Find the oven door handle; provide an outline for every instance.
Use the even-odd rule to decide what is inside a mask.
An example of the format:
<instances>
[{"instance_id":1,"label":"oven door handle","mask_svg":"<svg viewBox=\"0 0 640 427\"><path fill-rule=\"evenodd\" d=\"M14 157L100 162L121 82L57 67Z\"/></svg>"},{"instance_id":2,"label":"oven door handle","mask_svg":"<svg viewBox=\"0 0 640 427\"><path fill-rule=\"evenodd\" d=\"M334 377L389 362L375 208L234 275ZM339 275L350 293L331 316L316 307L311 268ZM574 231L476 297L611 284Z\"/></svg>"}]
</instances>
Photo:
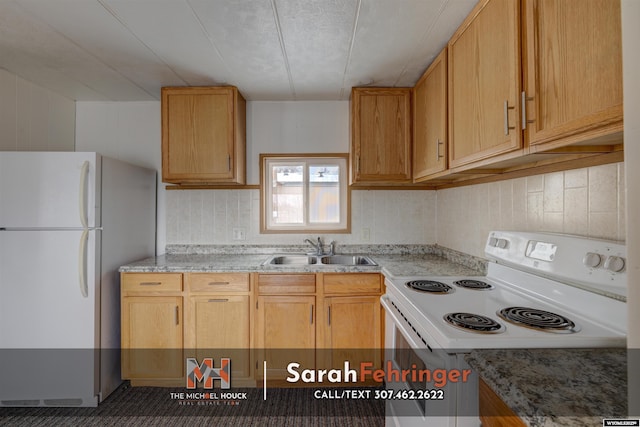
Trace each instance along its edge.
<instances>
[{"instance_id":1,"label":"oven door handle","mask_svg":"<svg viewBox=\"0 0 640 427\"><path fill-rule=\"evenodd\" d=\"M420 338L423 343L418 343L415 339L417 333L415 332L413 333L407 328L408 322L398 317L397 313L393 306L392 306L388 296L382 295L380 299L380 302L389 316L391 317L393 322L402 333L409 343L412 348L423 348L425 344L429 351L433 352L431 346L423 339L425 338Z\"/></svg>"}]
</instances>

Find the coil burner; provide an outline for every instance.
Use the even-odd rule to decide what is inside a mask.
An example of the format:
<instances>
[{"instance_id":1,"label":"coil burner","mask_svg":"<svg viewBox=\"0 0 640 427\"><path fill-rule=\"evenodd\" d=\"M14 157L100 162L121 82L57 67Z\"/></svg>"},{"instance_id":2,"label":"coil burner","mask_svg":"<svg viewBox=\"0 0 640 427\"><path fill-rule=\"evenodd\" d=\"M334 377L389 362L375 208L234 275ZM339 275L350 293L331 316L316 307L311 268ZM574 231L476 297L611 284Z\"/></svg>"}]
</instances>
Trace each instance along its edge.
<instances>
[{"instance_id":1,"label":"coil burner","mask_svg":"<svg viewBox=\"0 0 640 427\"><path fill-rule=\"evenodd\" d=\"M573 321L561 315L543 310L525 307L509 307L496 312L502 319L516 325L538 330L557 333L569 333L578 332L580 329Z\"/></svg>"},{"instance_id":2,"label":"coil burner","mask_svg":"<svg viewBox=\"0 0 640 427\"><path fill-rule=\"evenodd\" d=\"M443 316L444 320L453 326L464 330L468 332L483 333L500 333L505 330L504 326L493 319L488 317L471 313L458 312L454 313L449 313Z\"/></svg>"},{"instance_id":3,"label":"coil burner","mask_svg":"<svg viewBox=\"0 0 640 427\"><path fill-rule=\"evenodd\" d=\"M441 282L430 280L413 280L406 282L406 286L412 289L417 291L438 294L445 294L453 292L455 290L450 286Z\"/></svg>"},{"instance_id":4,"label":"coil burner","mask_svg":"<svg viewBox=\"0 0 640 427\"><path fill-rule=\"evenodd\" d=\"M454 284L460 287L469 289L478 290L490 290L494 288L492 285L483 281L472 279L464 279L462 280L454 281Z\"/></svg>"}]
</instances>

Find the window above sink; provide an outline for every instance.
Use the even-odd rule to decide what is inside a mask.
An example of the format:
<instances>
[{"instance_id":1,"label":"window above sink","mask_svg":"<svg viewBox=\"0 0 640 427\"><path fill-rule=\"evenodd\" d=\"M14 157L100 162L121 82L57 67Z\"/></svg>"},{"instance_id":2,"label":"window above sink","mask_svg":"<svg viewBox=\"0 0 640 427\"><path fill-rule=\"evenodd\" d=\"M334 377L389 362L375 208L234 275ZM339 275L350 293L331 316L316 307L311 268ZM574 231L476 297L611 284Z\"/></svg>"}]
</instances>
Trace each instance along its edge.
<instances>
[{"instance_id":1,"label":"window above sink","mask_svg":"<svg viewBox=\"0 0 640 427\"><path fill-rule=\"evenodd\" d=\"M350 233L350 197L347 179L347 154L260 154L261 172L261 233L334 232L332 233Z\"/></svg>"}]
</instances>

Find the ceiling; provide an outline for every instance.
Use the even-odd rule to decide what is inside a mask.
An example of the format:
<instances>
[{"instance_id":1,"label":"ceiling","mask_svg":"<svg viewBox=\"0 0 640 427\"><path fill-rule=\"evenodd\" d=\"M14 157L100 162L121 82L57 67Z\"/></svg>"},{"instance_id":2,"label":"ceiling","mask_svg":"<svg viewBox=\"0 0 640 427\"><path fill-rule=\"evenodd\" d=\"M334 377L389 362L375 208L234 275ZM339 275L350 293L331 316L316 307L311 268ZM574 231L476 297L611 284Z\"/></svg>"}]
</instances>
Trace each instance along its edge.
<instances>
[{"instance_id":1,"label":"ceiling","mask_svg":"<svg viewBox=\"0 0 640 427\"><path fill-rule=\"evenodd\" d=\"M348 100L352 86L363 85L388 86L413 86L478 0L0 0L0 67L29 81L72 99L80 101L128 101L159 100L161 86L234 85L238 87L247 100Z\"/></svg>"}]
</instances>

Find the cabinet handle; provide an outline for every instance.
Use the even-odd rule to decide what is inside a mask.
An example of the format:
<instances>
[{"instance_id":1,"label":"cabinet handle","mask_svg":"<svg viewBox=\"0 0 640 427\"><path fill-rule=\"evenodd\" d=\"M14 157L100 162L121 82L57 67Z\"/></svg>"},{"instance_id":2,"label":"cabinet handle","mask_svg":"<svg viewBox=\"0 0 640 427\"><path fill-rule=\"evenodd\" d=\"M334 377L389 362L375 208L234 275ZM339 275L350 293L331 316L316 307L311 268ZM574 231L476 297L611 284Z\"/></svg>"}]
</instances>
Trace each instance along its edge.
<instances>
[{"instance_id":1,"label":"cabinet handle","mask_svg":"<svg viewBox=\"0 0 640 427\"><path fill-rule=\"evenodd\" d=\"M231 171L231 156L229 153L228 158L228 171Z\"/></svg>"},{"instance_id":2,"label":"cabinet handle","mask_svg":"<svg viewBox=\"0 0 640 427\"><path fill-rule=\"evenodd\" d=\"M230 300L227 298L222 298L218 299L208 299L208 302L227 302Z\"/></svg>"},{"instance_id":3,"label":"cabinet handle","mask_svg":"<svg viewBox=\"0 0 640 427\"><path fill-rule=\"evenodd\" d=\"M328 306L328 326L331 326L331 306Z\"/></svg>"},{"instance_id":4,"label":"cabinet handle","mask_svg":"<svg viewBox=\"0 0 640 427\"><path fill-rule=\"evenodd\" d=\"M310 324L313 324L313 310L314 308L312 304L310 307Z\"/></svg>"},{"instance_id":5,"label":"cabinet handle","mask_svg":"<svg viewBox=\"0 0 640 427\"><path fill-rule=\"evenodd\" d=\"M356 171L359 175L360 171L360 155L357 155L356 158Z\"/></svg>"},{"instance_id":6,"label":"cabinet handle","mask_svg":"<svg viewBox=\"0 0 640 427\"><path fill-rule=\"evenodd\" d=\"M180 324L179 320L180 316L179 306L176 306L176 325L179 325Z\"/></svg>"},{"instance_id":7,"label":"cabinet handle","mask_svg":"<svg viewBox=\"0 0 640 427\"><path fill-rule=\"evenodd\" d=\"M142 286L158 286L162 284L162 282L140 282L139 285Z\"/></svg>"},{"instance_id":8,"label":"cabinet handle","mask_svg":"<svg viewBox=\"0 0 640 427\"><path fill-rule=\"evenodd\" d=\"M508 100L504 100L504 131L505 135L509 135L509 130L513 130L516 128L514 127L510 127L509 124L508 110L511 110L516 108L514 107L509 107L508 104Z\"/></svg>"},{"instance_id":9,"label":"cabinet handle","mask_svg":"<svg viewBox=\"0 0 640 427\"><path fill-rule=\"evenodd\" d=\"M522 129L525 130L527 126L528 123L533 123L536 121L534 120L528 120L527 117L526 109L527 101L531 101L535 98L531 97L527 97L525 91L521 91L521 98L522 120Z\"/></svg>"},{"instance_id":10,"label":"cabinet handle","mask_svg":"<svg viewBox=\"0 0 640 427\"><path fill-rule=\"evenodd\" d=\"M444 144L444 142L440 140L440 138L437 139L436 150L436 158L437 160L443 157L444 157L440 152L440 146Z\"/></svg>"},{"instance_id":11,"label":"cabinet handle","mask_svg":"<svg viewBox=\"0 0 640 427\"><path fill-rule=\"evenodd\" d=\"M230 284L230 282L210 282L209 281L208 286L228 285Z\"/></svg>"}]
</instances>

